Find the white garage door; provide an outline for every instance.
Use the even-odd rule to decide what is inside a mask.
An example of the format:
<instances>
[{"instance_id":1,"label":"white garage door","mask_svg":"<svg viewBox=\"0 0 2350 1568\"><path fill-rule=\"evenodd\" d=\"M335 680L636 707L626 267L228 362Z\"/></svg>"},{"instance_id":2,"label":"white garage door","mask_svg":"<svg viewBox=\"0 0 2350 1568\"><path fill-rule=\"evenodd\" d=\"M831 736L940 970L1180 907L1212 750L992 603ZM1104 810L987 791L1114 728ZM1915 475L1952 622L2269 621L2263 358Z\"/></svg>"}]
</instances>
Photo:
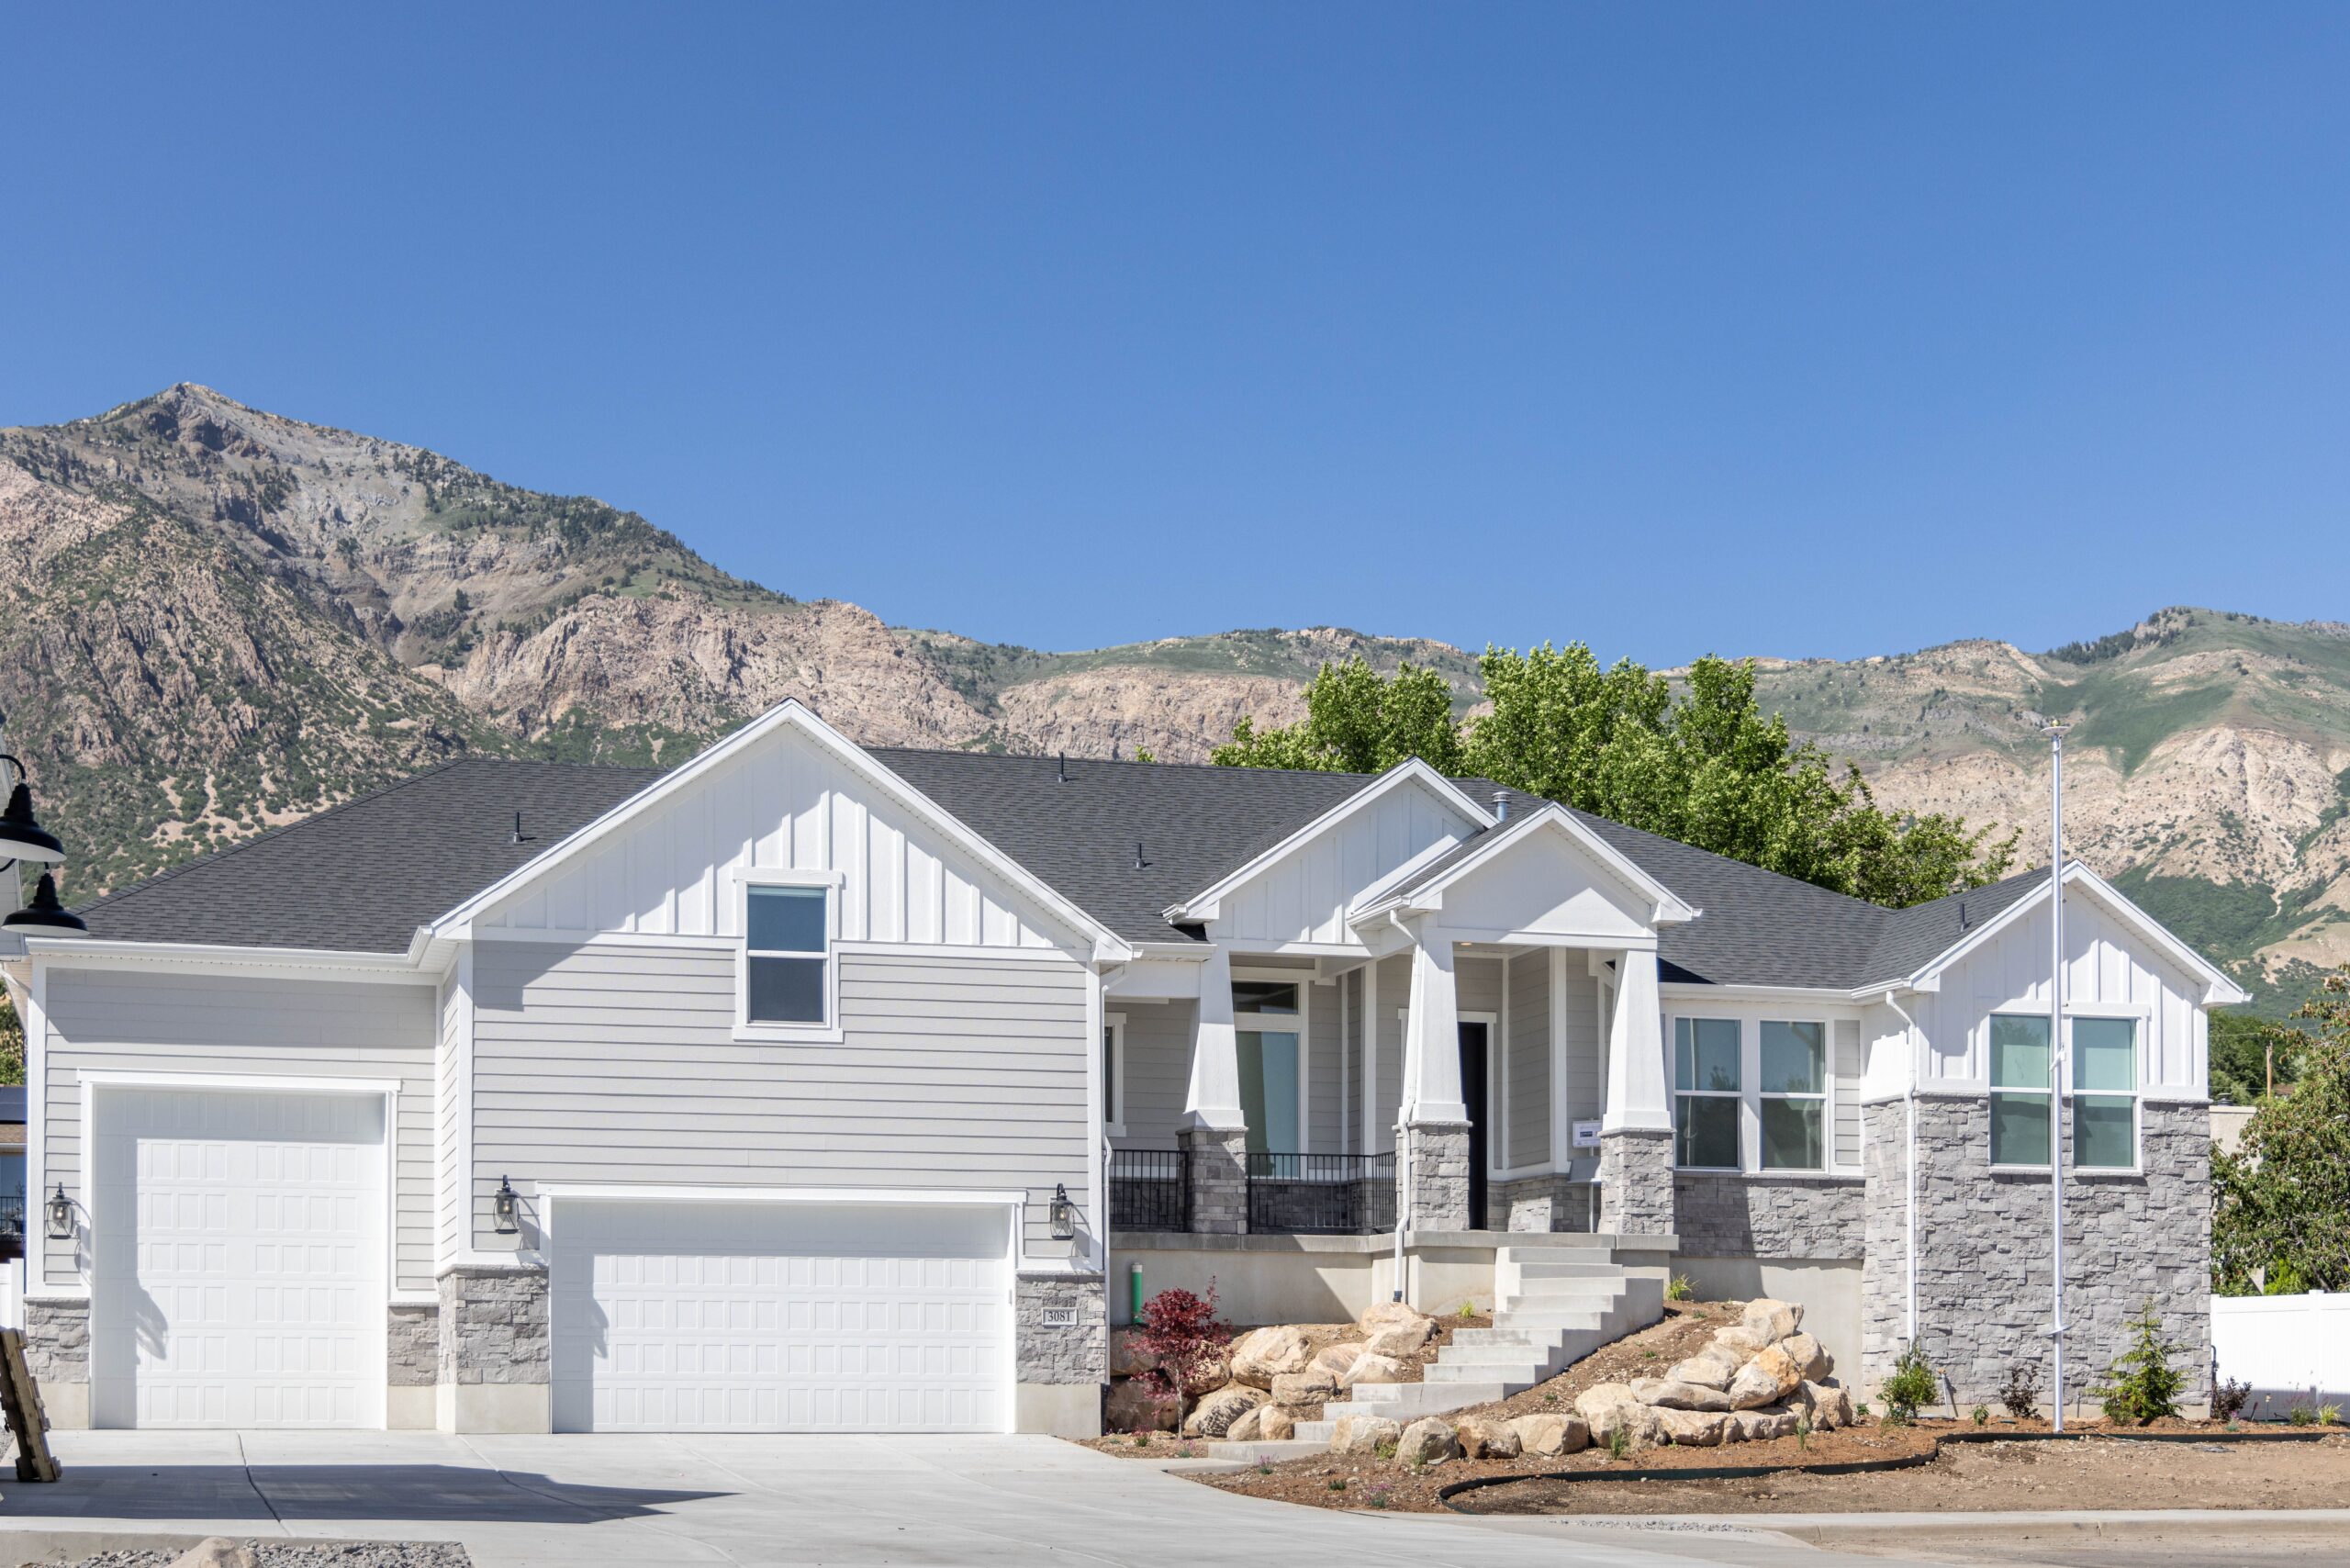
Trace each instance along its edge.
<instances>
[{"instance_id":1,"label":"white garage door","mask_svg":"<svg viewBox=\"0 0 2350 1568\"><path fill-rule=\"evenodd\" d=\"M94 1117L92 1386L94 1422L102 1427L375 1427L383 1424L386 1323L383 1101L379 1095L190 1091L96 1086Z\"/></svg>"},{"instance_id":2,"label":"white garage door","mask_svg":"<svg viewBox=\"0 0 2350 1568\"><path fill-rule=\"evenodd\" d=\"M979 1206L757 1203L611 1203L563 1199L554 1211L553 1246L554 1419L556 1431L1003 1431L1010 1426L1010 1211Z\"/></svg>"}]
</instances>

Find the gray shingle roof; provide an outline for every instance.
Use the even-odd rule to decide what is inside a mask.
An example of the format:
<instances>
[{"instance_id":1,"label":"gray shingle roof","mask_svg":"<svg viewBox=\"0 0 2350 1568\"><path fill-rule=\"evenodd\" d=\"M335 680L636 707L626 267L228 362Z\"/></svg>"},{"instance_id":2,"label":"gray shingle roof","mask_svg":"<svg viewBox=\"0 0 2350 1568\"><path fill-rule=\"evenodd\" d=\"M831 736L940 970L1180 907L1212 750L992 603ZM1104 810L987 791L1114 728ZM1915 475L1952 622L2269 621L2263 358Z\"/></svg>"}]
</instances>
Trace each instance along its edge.
<instances>
[{"instance_id":1,"label":"gray shingle roof","mask_svg":"<svg viewBox=\"0 0 2350 1568\"><path fill-rule=\"evenodd\" d=\"M466 758L442 767L185 866L84 908L94 935L107 938L385 952L405 951L412 933L660 777L658 769ZM1370 776L1069 759L1064 782L1055 758L876 746L875 759L1119 935L1136 943L1193 939L1166 923L1163 913L1359 792ZM1841 988L1903 978L1958 940L1961 902L1972 925L2029 891L2040 873L1897 913L1580 812L1574 814L1605 840L1703 915L1662 931L1659 955L1666 980ZM1498 787L1484 779L1457 780L1473 800L1489 801ZM509 842L518 809L531 842ZM1475 837L1417 879L1471 852Z\"/></svg>"}]
</instances>

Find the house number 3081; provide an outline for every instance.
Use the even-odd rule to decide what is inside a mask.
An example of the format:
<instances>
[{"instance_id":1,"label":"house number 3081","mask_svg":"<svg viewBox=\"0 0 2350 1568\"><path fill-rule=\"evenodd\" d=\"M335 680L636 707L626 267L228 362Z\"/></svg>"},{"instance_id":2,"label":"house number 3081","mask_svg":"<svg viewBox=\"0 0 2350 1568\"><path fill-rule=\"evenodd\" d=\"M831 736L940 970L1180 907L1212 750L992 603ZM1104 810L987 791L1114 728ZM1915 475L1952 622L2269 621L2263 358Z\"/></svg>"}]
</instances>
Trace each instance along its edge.
<instances>
[{"instance_id":1,"label":"house number 3081","mask_svg":"<svg viewBox=\"0 0 2350 1568\"><path fill-rule=\"evenodd\" d=\"M1043 1308L1042 1322L1045 1327L1075 1327L1079 1322L1076 1308L1064 1306L1047 1306Z\"/></svg>"}]
</instances>

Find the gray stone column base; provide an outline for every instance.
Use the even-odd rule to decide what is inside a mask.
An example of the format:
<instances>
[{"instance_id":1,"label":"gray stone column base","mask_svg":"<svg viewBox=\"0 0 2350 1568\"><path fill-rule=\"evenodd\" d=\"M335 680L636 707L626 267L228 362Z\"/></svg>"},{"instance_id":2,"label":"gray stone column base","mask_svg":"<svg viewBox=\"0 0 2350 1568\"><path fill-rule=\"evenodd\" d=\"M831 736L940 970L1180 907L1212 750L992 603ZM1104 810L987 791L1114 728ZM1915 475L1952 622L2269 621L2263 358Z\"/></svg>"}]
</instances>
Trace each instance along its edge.
<instances>
[{"instance_id":1,"label":"gray stone column base","mask_svg":"<svg viewBox=\"0 0 2350 1568\"><path fill-rule=\"evenodd\" d=\"M551 1348L547 1275L543 1269L466 1264L451 1267L439 1276L439 1329L436 1426L446 1432L544 1433L551 1430Z\"/></svg>"},{"instance_id":2,"label":"gray stone column base","mask_svg":"<svg viewBox=\"0 0 2350 1568\"><path fill-rule=\"evenodd\" d=\"M433 1429L437 1420L437 1388L440 1373L440 1316L438 1305L397 1304L388 1310L386 1423L387 1429Z\"/></svg>"},{"instance_id":3,"label":"gray stone column base","mask_svg":"<svg viewBox=\"0 0 2350 1568\"><path fill-rule=\"evenodd\" d=\"M1065 1437L1094 1437L1102 1432L1102 1394L1108 1378L1108 1338L1103 1278L1098 1274L1022 1273L1015 1287L1016 1373L1014 1430Z\"/></svg>"},{"instance_id":4,"label":"gray stone column base","mask_svg":"<svg viewBox=\"0 0 2350 1568\"><path fill-rule=\"evenodd\" d=\"M1676 1228L1674 1174L1672 1164L1672 1132L1655 1129L1621 1129L1601 1134L1598 1170L1602 1186L1601 1231L1620 1236L1673 1235Z\"/></svg>"},{"instance_id":5,"label":"gray stone column base","mask_svg":"<svg viewBox=\"0 0 2350 1568\"><path fill-rule=\"evenodd\" d=\"M1189 1157L1190 1229L1192 1233L1245 1234L1248 1230L1247 1135L1245 1129L1194 1128L1182 1129L1177 1137Z\"/></svg>"},{"instance_id":6,"label":"gray stone column base","mask_svg":"<svg viewBox=\"0 0 2350 1568\"><path fill-rule=\"evenodd\" d=\"M1463 1123L1409 1124L1397 1129L1398 1181L1408 1181L1408 1228L1456 1232L1473 1228L1470 1207L1470 1128Z\"/></svg>"},{"instance_id":7,"label":"gray stone column base","mask_svg":"<svg viewBox=\"0 0 2350 1568\"><path fill-rule=\"evenodd\" d=\"M84 1429L92 1425L90 1377L90 1309L88 1301L32 1300L23 1302L25 1351L28 1367L39 1384L50 1426L59 1429Z\"/></svg>"}]
</instances>

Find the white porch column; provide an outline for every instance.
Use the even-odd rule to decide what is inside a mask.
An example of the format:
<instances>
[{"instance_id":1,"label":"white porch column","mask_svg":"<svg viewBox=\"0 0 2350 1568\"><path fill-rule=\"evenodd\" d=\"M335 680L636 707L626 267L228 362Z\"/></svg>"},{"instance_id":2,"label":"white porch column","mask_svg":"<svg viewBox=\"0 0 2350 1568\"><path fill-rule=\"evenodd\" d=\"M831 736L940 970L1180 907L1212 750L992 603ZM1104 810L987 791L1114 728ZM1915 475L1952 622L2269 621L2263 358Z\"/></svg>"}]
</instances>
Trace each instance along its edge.
<instances>
[{"instance_id":1,"label":"white porch column","mask_svg":"<svg viewBox=\"0 0 2350 1568\"><path fill-rule=\"evenodd\" d=\"M1184 1110L1179 1125L1184 1128L1208 1128L1226 1131L1245 1128L1245 1115L1241 1106L1229 955L1218 946L1200 967L1199 992L1191 1069Z\"/></svg>"},{"instance_id":2,"label":"white porch column","mask_svg":"<svg viewBox=\"0 0 2350 1568\"><path fill-rule=\"evenodd\" d=\"M1608 1070L1602 1134L1628 1130L1671 1131L1672 1122L1667 1090L1656 955L1653 949L1627 950L1618 960L1617 991L1608 1046Z\"/></svg>"},{"instance_id":3,"label":"white porch column","mask_svg":"<svg viewBox=\"0 0 2350 1568\"><path fill-rule=\"evenodd\" d=\"M1405 1029L1402 1119L1407 1124L1464 1125L1469 1121L1461 1087L1453 945L1448 935L1422 929L1416 932Z\"/></svg>"}]
</instances>

